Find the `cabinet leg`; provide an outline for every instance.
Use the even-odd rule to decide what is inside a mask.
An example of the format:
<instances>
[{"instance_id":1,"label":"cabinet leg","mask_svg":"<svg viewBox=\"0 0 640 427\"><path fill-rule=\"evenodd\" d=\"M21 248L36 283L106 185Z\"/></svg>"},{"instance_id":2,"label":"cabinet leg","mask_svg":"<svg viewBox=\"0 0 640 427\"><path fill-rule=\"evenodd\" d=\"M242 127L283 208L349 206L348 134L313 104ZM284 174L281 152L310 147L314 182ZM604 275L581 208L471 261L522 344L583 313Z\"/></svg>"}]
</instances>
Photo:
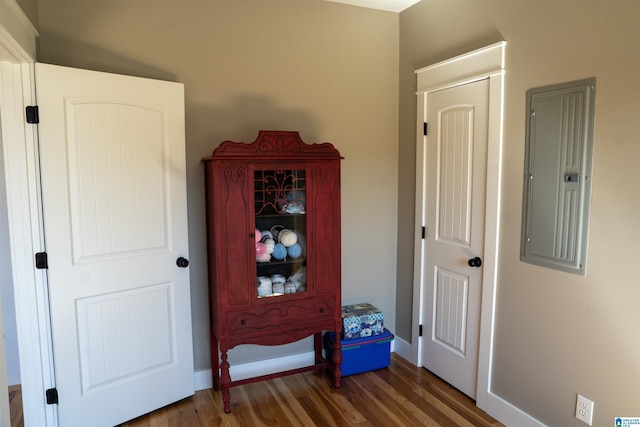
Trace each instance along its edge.
<instances>
[{"instance_id":1,"label":"cabinet leg","mask_svg":"<svg viewBox=\"0 0 640 427\"><path fill-rule=\"evenodd\" d=\"M227 349L221 349L221 359L222 361L220 366L221 370L220 388L221 388L223 403L223 408L225 413L231 413L230 404L230 399L229 386L231 379L229 373L229 364L227 360Z\"/></svg>"},{"instance_id":2,"label":"cabinet leg","mask_svg":"<svg viewBox=\"0 0 640 427\"><path fill-rule=\"evenodd\" d=\"M340 337L340 333L336 333L334 339L333 345L334 349L332 357L332 361L334 369L334 385L337 389L341 387L341 376L342 350L342 346Z\"/></svg>"},{"instance_id":3,"label":"cabinet leg","mask_svg":"<svg viewBox=\"0 0 640 427\"><path fill-rule=\"evenodd\" d=\"M211 351L212 373L212 385L214 390L220 390L220 364L219 355L218 342L216 338L214 337L212 332L211 337Z\"/></svg>"},{"instance_id":4,"label":"cabinet leg","mask_svg":"<svg viewBox=\"0 0 640 427\"><path fill-rule=\"evenodd\" d=\"M321 363L322 363L322 349L323 345L322 340L322 333L316 333L315 332L314 337L315 362L316 364Z\"/></svg>"}]
</instances>

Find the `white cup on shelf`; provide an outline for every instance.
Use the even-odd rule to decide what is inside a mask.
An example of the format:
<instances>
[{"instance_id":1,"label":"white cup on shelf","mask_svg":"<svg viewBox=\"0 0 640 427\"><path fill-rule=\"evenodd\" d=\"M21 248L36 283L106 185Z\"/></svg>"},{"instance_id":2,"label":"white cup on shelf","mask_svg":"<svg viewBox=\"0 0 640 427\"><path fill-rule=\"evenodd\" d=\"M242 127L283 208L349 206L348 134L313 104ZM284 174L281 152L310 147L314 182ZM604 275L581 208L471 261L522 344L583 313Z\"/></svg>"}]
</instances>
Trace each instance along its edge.
<instances>
[{"instance_id":1,"label":"white cup on shelf","mask_svg":"<svg viewBox=\"0 0 640 427\"><path fill-rule=\"evenodd\" d=\"M257 290L258 296L262 297L265 296L269 295L273 292L272 281L270 277L264 276L259 276L257 279Z\"/></svg>"}]
</instances>

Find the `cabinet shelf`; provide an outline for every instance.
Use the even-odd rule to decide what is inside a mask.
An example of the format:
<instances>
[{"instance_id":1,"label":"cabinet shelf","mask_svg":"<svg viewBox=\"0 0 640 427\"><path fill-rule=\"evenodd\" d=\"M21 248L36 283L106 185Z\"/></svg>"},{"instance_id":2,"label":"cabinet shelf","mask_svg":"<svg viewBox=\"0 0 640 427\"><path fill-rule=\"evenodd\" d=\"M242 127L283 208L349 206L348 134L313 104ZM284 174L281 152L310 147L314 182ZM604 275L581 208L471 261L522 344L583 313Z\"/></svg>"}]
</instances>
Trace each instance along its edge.
<instances>
[{"instance_id":1,"label":"cabinet shelf","mask_svg":"<svg viewBox=\"0 0 640 427\"><path fill-rule=\"evenodd\" d=\"M268 220L274 219L291 218L302 218L306 217L306 213L273 213L269 214L260 214L255 216L256 218Z\"/></svg>"},{"instance_id":2,"label":"cabinet shelf","mask_svg":"<svg viewBox=\"0 0 640 427\"><path fill-rule=\"evenodd\" d=\"M301 264L302 266L306 266L306 258L297 258L299 259L292 260L276 261L272 261L261 263L257 263L257 268L275 266L286 265L290 265Z\"/></svg>"}]
</instances>

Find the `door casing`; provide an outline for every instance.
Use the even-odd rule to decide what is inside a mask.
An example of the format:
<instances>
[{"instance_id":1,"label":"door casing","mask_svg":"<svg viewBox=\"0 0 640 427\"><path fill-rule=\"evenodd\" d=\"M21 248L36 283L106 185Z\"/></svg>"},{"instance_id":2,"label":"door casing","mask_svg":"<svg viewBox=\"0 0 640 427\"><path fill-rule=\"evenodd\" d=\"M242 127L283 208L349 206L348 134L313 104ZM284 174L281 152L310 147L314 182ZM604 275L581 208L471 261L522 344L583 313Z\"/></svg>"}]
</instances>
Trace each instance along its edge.
<instances>
[{"instance_id":1,"label":"door casing","mask_svg":"<svg viewBox=\"0 0 640 427\"><path fill-rule=\"evenodd\" d=\"M423 126L426 108L426 93L454 87L483 79L489 79L489 109L486 200L485 213L485 239L482 280L483 284L481 310L476 405L490 414L496 413L496 405L492 403L491 384L491 362L497 278L499 231L501 162L505 57L506 42L503 41L435 64L416 71L417 79L417 97L416 194L414 262L413 306L411 347L407 358L419 366L423 366L421 346L422 344L418 326L426 315L430 315L430 308L422 306L423 296L425 291L422 287L424 271L424 241L421 237L421 230L425 223L425 192L424 183L426 159L426 151L424 145Z\"/></svg>"},{"instance_id":2,"label":"door casing","mask_svg":"<svg viewBox=\"0 0 640 427\"><path fill-rule=\"evenodd\" d=\"M46 274L34 268L34 254L42 250L44 238L40 213L36 142L37 134L36 127L25 122L25 107L33 104L35 100L33 64L36 58L36 43L37 31L15 1L2 1L0 7L0 111L4 150L11 257L16 310L23 406L25 425L52 426L57 425L56 405L46 405L44 391L53 385L53 369L47 313Z\"/></svg>"}]
</instances>

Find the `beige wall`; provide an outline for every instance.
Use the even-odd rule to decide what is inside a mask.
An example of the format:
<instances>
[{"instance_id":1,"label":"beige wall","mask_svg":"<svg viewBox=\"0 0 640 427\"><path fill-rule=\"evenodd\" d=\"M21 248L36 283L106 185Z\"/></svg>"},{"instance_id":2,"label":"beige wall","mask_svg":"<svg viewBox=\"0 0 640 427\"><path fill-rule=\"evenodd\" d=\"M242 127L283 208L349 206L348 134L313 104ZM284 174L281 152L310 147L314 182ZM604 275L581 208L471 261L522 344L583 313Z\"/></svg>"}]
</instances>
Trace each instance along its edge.
<instances>
[{"instance_id":1,"label":"beige wall","mask_svg":"<svg viewBox=\"0 0 640 427\"><path fill-rule=\"evenodd\" d=\"M640 415L640 236L640 22L640 2L633 0L596 1L424 0L400 15L400 91L399 200L408 207L399 211L399 237L406 235L403 224L413 220L414 163L415 69L500 40L507 40L501 226L493 374L493 392L549 426L581 426L574 417L576 393L581 393L595 401L594 426L612 426L614 417ZM597 77L596 113L590 228L586 277L581 277L519 262L525 130L525 93L530 88L591 77ZM410 304L406 297L411 285L409 277L398 272L398 307ZM406 259L413 253L410 240L399 239L398 259ZM398 308L398 330L407 323Z\"/></svg>"},{"instance_id":2,"label":"beige wall","mask_svg":"<svg viewBox=\"0 0 640 427\"><path fill-rule=\"evenodd\" d=\"M389 328L394 328L395 270L397 206L398 14L365 9L317 0L129 1L44 0L39 2L40 61L76 67L177 81L185 84L190 260L196 370L210 368L205 254L204 181L200 158L208 156L222 140L253 142L259 129L276 130L297 130L306 142L332 142L345 158L342 164L343 303L369 301L387 313ZM311 350L310 342L281 349L240 348L230 354L230 362L234 363L287 353Z\"/></svg>"},{"instance_id":3,"label":"beige wall","mask_svg":"<svg viewBox=\"0 0 640 427\"><path fill-rule=\"evenodd\" d=\"M183 1L179 2L40 0L34 12L27 0L22 0L39 19L40 61L184 82L186 91L188 184L196 369L209 367L205 272L204 263L202 173L199 161L223 139L251 141L259 128L297 129L310 142L332 141L343 154L343 302L368 300L384 309L390 328L403 338L410 338L415 160L415 69L500 40L507 40L503 197L493 376L493 392L551 426L583 425L573 417L576 392L596 400L594 425L611 425L614 415L640 415L640 326L639 210L640 110L638 81L640 66L640 3L635 0L559 0L537 1L493 0L425 0L399 15L314 0ZM525 93L528 88L590 77L598 78L590 235L586 277L576 276L522 263L518 260L524 156ZM256 359L251 348L236 360Z\"/></svg>"},{"instance_id":4,"label":"beige wall","mask_svg":"<svg viewBox=\"0 0 640 427\"><path fill-rule=\"evenodd\" d=\"M16 2L25 13L25 14L36 28L38 27L38 0L16 0Z\"/></svg>"}]
</instances>

